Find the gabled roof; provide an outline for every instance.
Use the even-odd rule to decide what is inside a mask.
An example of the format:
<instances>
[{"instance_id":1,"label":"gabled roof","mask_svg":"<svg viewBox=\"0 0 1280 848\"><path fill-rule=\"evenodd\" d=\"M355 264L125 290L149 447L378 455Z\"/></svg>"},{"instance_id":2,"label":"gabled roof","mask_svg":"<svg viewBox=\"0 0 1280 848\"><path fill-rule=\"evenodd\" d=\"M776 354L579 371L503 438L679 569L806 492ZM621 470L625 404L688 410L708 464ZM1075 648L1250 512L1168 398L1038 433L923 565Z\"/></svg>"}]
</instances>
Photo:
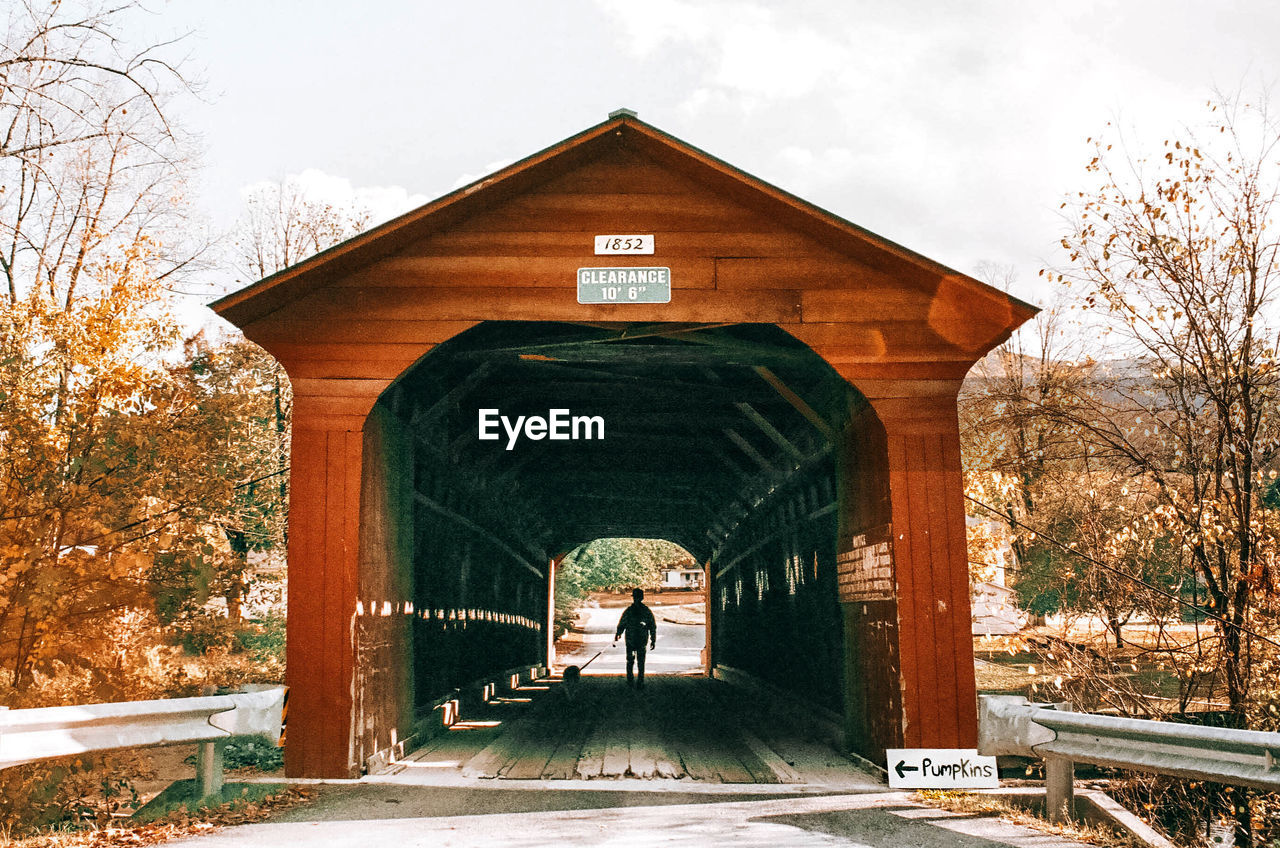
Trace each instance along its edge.
<instances>
[{"instance_id":1,"label":"gabled roof","mask_svg":"<svg viewBox=\"0 0 1280 848\"><path fill-rule=\"evenodd\" d=\"M628 110L618 110L609 119L481 179L218 300L210 307L241 328L322 286L351 273L469 215L524 192L593 158L610 145L626 145L663 165L714 188L721 195L771 216L779 225L805 233L832 248L904 282L932 289L943 279L963 281L966 292L985 293L1019 313L1015 325L1035 314L1039 309L869 231L751 175L634 117Z\"/></svg>"}]
</instances>

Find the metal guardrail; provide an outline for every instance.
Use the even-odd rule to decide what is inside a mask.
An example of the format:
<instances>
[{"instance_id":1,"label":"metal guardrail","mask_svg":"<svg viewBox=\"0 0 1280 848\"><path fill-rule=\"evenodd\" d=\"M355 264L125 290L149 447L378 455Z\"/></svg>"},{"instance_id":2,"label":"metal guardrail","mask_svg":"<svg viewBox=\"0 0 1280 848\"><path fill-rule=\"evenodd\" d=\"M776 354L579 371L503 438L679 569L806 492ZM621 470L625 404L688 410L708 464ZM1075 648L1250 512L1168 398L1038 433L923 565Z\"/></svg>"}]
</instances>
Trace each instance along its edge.
<instances>
[{"instance_id":1,"label":"metal guardrail","mask_svg":"<svg viewBox=\"0 0 1280 848\"><path fill-rule=\"evenodd\" d=\"M1253 787L1268 791L1280 791L1280 733L1209 727L1071 712L1068 704L1035 704L1022 697L989 695L980 697L978 751L985 755L1014 755L1043 758L1046 763L1046 794L1051 819L1060 816L1070 809L1073 762L1080 762L1154 772L1200 780Z\"/></svg>"},{"instance_id":2,"label":"metal guardrail","mask_svg":"<svg viewBox=\"0 0 1280 848\"><path fill-rule=\"evenodd\" d=\"M197 777L202 798L220 792L222 783L222 747L231 737L264 735L276 742L280 737L286 688L272 687L256 691L202 697L11 710L0 710L0 768L76 754L127 748L146 747L195 742L201 743L197 766Z\"/></svg>"}]
</instances>

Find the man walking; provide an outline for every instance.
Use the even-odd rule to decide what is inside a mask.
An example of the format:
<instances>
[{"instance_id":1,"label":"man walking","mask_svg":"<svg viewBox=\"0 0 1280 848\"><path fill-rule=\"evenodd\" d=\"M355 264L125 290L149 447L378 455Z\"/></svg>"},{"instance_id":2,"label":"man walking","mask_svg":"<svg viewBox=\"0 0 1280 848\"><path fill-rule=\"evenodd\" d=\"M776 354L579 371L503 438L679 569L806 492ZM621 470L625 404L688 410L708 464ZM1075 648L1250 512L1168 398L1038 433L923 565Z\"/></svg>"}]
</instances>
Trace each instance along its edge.
<instances>
[{"instance_id":1,"label":"man walking","mask_svg":"<svg viewBox=\"0 0 1280 848\"><path fill-rule=\"evenodd\" d=\"M633 603L625 609L620 618L615 636L614 642L625 633L627 662L627 685L643 689L646 649L646 641L651 649L656 645L656 622L650 609L642 602L644 593L642 589L637 588L632 591ZM637 668L633 675L633 665Z\"/></svg>"}]
</instances>

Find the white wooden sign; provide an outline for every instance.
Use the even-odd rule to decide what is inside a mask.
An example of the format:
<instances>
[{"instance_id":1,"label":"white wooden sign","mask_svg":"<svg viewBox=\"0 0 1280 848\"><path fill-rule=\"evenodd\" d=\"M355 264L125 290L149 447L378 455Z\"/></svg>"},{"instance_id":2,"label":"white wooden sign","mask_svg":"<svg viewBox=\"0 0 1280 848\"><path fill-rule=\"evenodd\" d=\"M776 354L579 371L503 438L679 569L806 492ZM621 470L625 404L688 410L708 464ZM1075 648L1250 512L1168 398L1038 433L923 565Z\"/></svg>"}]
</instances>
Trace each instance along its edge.
<instances>
[{"instance_id":1,"label":"white wooden sign","mask_svg":"<svg viewBox=\"0 0 1280 848\"><path fill-rule=\"evenodd\" d=\"M654 235L650 234L644 235L633 234L631 235L596 235L594 241L594 254L599 255L651 255L655 253L655 244Z\"/></svg>"},{"instance_id":2,"label":"white wooden sign","mask_svg":"<svg viewBox=\"0 0 1280 848\"><path fill-rule=\"evenodd\" d=\"M887 749L886 753L890 788L910 789L998 788L999 780L995 757L978 755L975 749Z\"/></svg>"}]
</instances>

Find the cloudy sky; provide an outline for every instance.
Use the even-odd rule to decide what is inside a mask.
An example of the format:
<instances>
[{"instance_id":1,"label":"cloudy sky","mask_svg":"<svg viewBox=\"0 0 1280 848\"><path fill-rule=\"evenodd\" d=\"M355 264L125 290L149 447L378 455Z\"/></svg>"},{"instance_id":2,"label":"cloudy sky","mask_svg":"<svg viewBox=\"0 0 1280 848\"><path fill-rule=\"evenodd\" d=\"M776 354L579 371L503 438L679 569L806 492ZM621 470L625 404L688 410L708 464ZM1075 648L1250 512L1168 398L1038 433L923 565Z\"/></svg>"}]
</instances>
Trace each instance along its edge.
<instances>
[{"instance_id":1,"label":"cloudy sky","mask_svg":"<svg viewBox=\"0 0 1280 848\"><path fill-rule=\"evenodd\" d=\"M1049 295L1035 279L1039 268L1056 261L1063 195L1086 185L1087 139L1115 123L1134 147L1155 146L1177 128L1202 122L1213 89L1258 92L1280 78L1280 4L1242 0L1037 3L1016 0L973 3L671 0L557 0L484 3L292 0L169 0L147 25L166 33L187 32L192 65L205 84L204 99L182 106L184 122L204 137L199 202L216 227L233 222L246 186L296 174L330 200L359 199L383 218L396 214L599 122L616 107L634 108L643 120L844 217L968 274L984 262L1012 266L1019 276L1014 292L1042 304Z\"/></svg>"}]
</instances>

